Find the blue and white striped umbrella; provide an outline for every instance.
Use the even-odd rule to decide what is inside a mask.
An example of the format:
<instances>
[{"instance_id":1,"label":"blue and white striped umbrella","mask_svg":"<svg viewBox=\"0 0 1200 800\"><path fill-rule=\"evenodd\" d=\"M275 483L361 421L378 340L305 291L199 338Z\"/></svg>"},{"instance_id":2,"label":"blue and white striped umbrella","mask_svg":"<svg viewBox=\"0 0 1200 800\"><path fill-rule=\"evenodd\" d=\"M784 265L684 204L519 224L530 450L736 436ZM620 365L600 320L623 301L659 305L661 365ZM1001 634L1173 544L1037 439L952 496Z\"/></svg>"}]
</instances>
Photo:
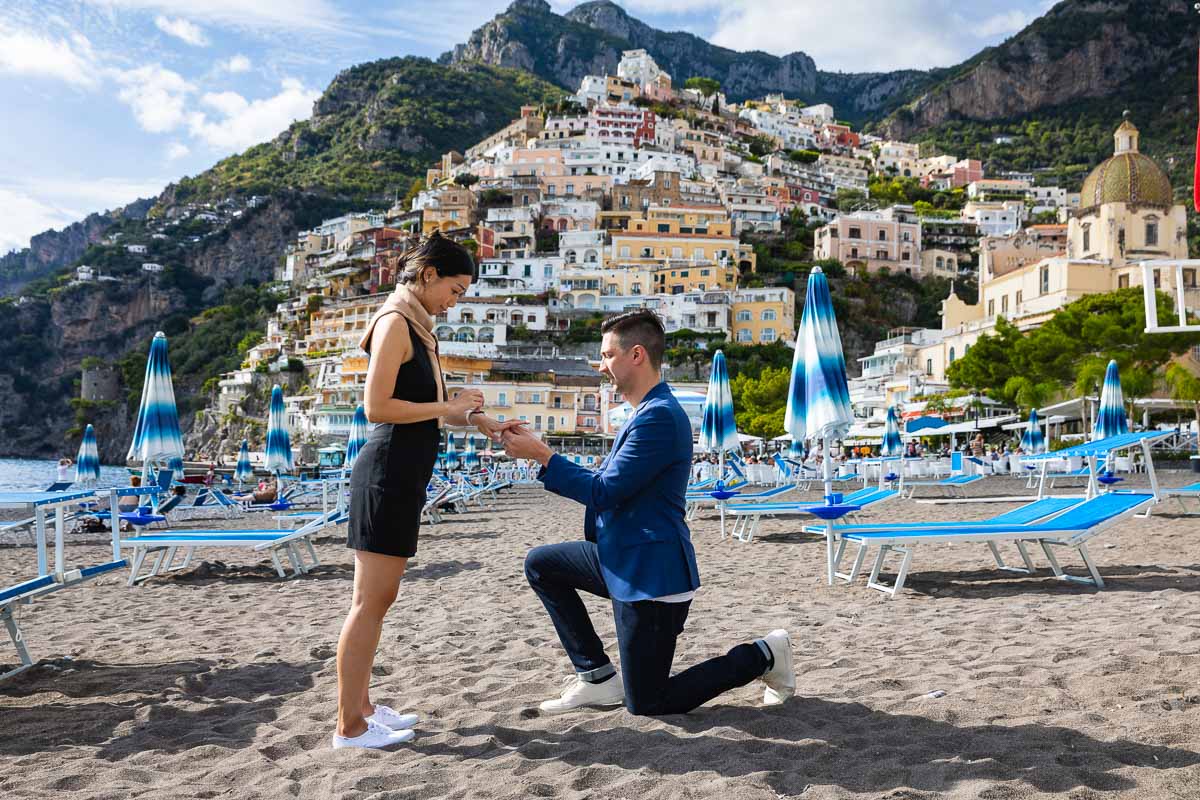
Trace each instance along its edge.
<instances>
[{"instance_id":1,"label":"blue and white striped umbrella","mask_svg":"<svg viewBox=\"0 0 1200 800\"><path fill-rule=\"evenodd\" d=\"M294 466L289 436L286 425L286 415L282 389L277 383L272 389L269 413L266 447L266 469L276 474L291 472Z\"/></svg>"},{"instance_id":2,"label":"blue and white striped umbrella","mask_svg":"<svg viewBox=\"0 0 1200 800\"><path fill-rule=\"evenodd\" d=\"M1110 360L1106 370L1097 417L1092 438L1097 440L1129 432L1123 401L1123 394L1116 360Z\"/></svg>"},{"instance_id":3,"label":"blue and white striped umbrella","mask_svg":"<svg viewBox=\"0 0 1200 800\"><path fill-rule=\"evenodd\" d=\"M75 482L85 484L95 484L100 478L100 467L97 442L94 429L92 424L88 424L85 429L81 443L77 454L75 466Z\"/></svg>"},{"instance_id":4,"label":"blue and white striped umbrella","mask_svg":"<svg viewBox=\"0 0 1200 800\"><path fill-rule=\"evenodd\" d=\"M880 454L885 457L899 457L903 455L903 445L900 434L899 425L894 406L888 406L886 421L882 440Z\"/></svg>"},{"instance_id":5,"label":"blue and white striped umbrella","mask_svg":"<svg viewBox=\"0 0 1200 800\"><path fill-rule=\"evenodd\" d=\"M352 468L359 453L366 444L369 433L369 428L363 405L358 405L352 419L347 445L346 458L346 468Z\"/></svg>"},{"instance_id":6,"label":"blue and white striped umbrella","mask_svg":"<svg viewBox=\"0 0 1200 800\"><path fill-rule=\"evenodd\" d=\"M453 433L447 435L447 441L445 453L445 462L447 469L452 469L458 465L459 457L455 448Z\"/></svg>"},{"instance_id":7,"label":"blue and white striped umbrella","mask_svg":"<svg viewBox=\"0 0 1200 800\"><path fill-rule=\"evenodd\" d=\"M804 459L807 455L807 450L803 440L793 439L790 444L788 452L790 457L796 459Z\"/></svg>"},{"instance_id":8,"label":"blue and white striped umbrella","mask_svg":"<svg viewBox=\"0 0 1200 800\"><path fill-rule=\"evenodd\" d=\"M466 441L463 458L464 464L467 468L472 468L479 465L479 459L475 448L474 437L470 435L466 435Z\"/></svg>"},{"instance_id":9,"label":"blue and white striped umbrella","mask_svg":"<svg viewBox=\"0 0 1200 800\"><path fill-rule=\"evenodd\" d=\"M167 351L167 340L163 332L157 332L152 342L147 363L142 394L132 442L127 455L127 461L140 462L146 465L156 461L167 461L183 458L183 446L172 383Z\"/></svg>"},{"instance_id":10,"label":"blue and white striped umbrella","mask_svg":"<svg viewBox=\"0 0 1200 800\"><path fill-rule=\"evenodd\" d=\"M705 450L721 453L728 451L738 451L739 444L732 397L724 354L718 349L713 356L706 397L702 410L702 420L698 445Z\"/></svg>"},{"instance_id":11,"label":"blue and white striped umbrella","mask_svg":"<svg viewBox=\"0 0 1200 800\"><path fill-rule=\"evenodd\" d=\"M1027 454L1037 454L1045 451L1045 439L1039 423L1038 415L1036 409L1032 409L1028 421L1026 429L1021 438L1020 445L1022 451Z\"/></svg>"},{"instance_id":12,"label":"blue and white striped umbrella","mask_svg":"<svg viewBox=\"0 0 1200 800\"><path fill-rule=\"evenodd\" d=\"M797 336L784 426L794 439L819 439L827 442L843 437L852 425L853 417L849 396L844 355L827 281L821 269L815 266L809 275L805 303Z\"/></svg>"},{"instance_id":13,"label":"blue and white striped umbrella","mask_svg":"<svg viewBox=\"0 0 1200 800\"><path fill-rule=\"evenodd\" d=\"M248 441L243 439L240 446L237 460L233 477L240 485L253 480L254 475L249 454Z\"/></svg>"}]
</instances>

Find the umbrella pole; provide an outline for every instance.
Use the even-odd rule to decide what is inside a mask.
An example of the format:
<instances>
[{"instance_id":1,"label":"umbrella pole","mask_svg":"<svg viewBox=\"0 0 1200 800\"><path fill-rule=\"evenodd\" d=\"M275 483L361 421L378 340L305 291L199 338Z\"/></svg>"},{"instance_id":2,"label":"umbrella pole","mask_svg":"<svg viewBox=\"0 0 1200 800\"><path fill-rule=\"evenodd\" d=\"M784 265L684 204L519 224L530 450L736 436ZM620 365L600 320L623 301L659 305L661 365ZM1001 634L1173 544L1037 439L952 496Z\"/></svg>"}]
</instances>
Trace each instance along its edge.
<instances>
[{"instance_id":1,"label":"umbrella pole","mask_svg":"<svg viewBox=\"0 0 1200 800\"><path fill-rule=\"evenodd\" d=\"M829 439L822 439L825 453L823 461L823 477L825 493L825 505L832 505L833 501L832 492L832 454ZM833 586L833 555L834 525L833 520L826 520L827 573L827 584Z\"/></svg>"},{"instance_id":2,"label":"umbrella pole","mask_svg":"<svg viewBox=\"0 0 1200 800\"><path fill-rule=\"evenodd\" d=\"M718 483L717 484L718 490L724 490L723 480L725 455L723 448L719 453ZM720 517L720 538L723 540L725 536L724 500L718 500L718 505Z\"/></svg>"}]
</instances>

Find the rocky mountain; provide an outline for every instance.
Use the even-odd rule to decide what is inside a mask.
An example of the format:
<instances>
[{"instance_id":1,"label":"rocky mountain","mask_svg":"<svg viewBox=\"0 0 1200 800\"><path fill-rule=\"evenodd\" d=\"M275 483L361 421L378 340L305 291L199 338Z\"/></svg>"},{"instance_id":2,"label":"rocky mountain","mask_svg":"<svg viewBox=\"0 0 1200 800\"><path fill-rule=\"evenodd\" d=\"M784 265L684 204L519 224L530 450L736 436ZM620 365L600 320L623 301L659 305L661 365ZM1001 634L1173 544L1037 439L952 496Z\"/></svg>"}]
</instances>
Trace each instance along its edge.
<instances>
[{"instance_id":1,"label":"rocky mountain","mask_svg":"<svg viewBox=\"0 0 1200 800\"><path fill-rule=\"evenodd\" d=\"M33 236L29 247L12 251L0 257L0 297L17 293L23 286L73 262L81 256L88 246L100 240L107 229L120 219L143 219L153 203L153 199L141 199L116 210L94 213L59 230L48 230Z\"/></svg>"},{"instance_id":2,"label":"rocky mountain","mask_svg":"<svg viewBox=\"0 0 1200 800\"><path fill-rule=\"evenodd\" d=\"M981 121L1014 119L1047 109L1078 113L1102 106L1119 120L1120 104L1126 101L1150 108L1154 114L1184 111L1181 94L1194 94L1195 62L1195 14L1190 5L1163 0L1065 0L1003 44L988 49L954 69L882 122L879 129L891 136L905 140L955 120Z\"/></svg>"},{"instance_id":3,"label":"rocky mountain","mask_svg":"<svg viewBox=\"0 0 1200 800\"><path fill-rule=\"evenodd\" d=\"M545 0L516 0L503 12L471 34L467 42L442 55L443 63L465 64L479 62L525 70L573 91L586 74L615 74L623 49L646 49L679 85L689 77L700 76L718 79L727 98L736 101L775 92L813 102L836 100L839 114L856 121L895 107L903 98L931 80L931 73L912 71L863 75L819 72L812 58L800 51L780 57L761 52L738 52L711 44L691 33L659 31L630 16L623 8L608 0L582 3L564 15L555 14Z\"/></svg>"}]
</instances>

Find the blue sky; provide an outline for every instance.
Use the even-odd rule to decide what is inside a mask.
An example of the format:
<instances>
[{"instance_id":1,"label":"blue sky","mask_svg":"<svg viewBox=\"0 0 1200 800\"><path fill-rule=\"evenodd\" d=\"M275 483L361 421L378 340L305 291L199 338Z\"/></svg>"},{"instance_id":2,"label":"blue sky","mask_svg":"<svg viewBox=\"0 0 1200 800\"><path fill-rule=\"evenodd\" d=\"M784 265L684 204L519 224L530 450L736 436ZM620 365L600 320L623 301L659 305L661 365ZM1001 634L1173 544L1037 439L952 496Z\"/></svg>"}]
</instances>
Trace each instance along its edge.
<instances>
[{"instance_id":1,"label":"blue sky","mask_svg":"<svg viewBox=\"0 0 1200 800\"><path fill-rule=\"evenodd\" d=\"M312 102L338 71L362 61L407 54L436 57L507 6L510 0L467 0L351 2L347 0L0 0L0 161L0 252L27 245L30 235L157 192L173 179L203 171L221 158L273 137L292 121L310 116ZM690 31L726 47L783 54L800 49L814 57L820 69L855 71L951 65L1014 33L1050 6L1050 0L839 0L621 0L631 14L660 29ZM550 0L555 10L563 13L577 3Z\"/></svg>"}]
</instances>

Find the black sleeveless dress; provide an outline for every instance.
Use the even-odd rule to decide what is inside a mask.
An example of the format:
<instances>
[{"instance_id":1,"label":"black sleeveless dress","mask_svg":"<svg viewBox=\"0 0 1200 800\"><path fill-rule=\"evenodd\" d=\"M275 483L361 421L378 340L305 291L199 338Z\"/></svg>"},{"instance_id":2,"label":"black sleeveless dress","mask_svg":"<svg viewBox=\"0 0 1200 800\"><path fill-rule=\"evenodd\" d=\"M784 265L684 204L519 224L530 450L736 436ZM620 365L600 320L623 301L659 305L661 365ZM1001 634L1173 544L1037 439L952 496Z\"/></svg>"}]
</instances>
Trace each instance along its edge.
<instances>
[{"instance_id":1,"label":"black sleeveless dress","mask_svg":"<svg viewBox=\"0 0 1200 800\"><path fill-rule=\"evenodd\" d=\"M348 548L398 557L412 557L416 553L421 510L426 500L426 489L433 472L440 443L440 436L437 419L407 424L380 424L375 427L357 458L352 471L348 529ZM413 357L399 368L392 397L411 402L426 403L439 401L433 363L426 348L413 333L409 321L405 319L412 345Z\"/></svg>"}]
</instances>

